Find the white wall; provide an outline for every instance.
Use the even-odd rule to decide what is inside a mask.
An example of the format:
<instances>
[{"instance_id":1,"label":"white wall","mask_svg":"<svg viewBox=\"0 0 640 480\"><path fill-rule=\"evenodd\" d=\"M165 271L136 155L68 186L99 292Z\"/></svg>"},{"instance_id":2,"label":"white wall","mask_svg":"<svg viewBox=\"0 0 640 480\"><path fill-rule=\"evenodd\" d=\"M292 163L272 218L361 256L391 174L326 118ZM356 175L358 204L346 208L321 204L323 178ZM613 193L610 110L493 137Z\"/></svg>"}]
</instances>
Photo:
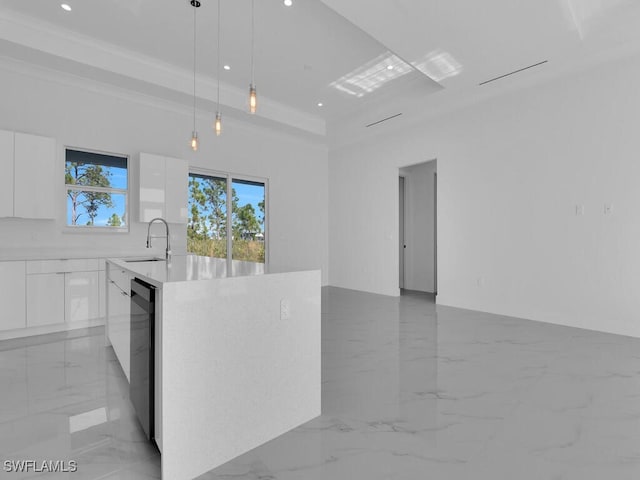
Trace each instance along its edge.
<instances>
[{"instance_id":1,"label":"white wall","mask_svg":"<svg viewBox=\"0 0 640 480\"><path fill-rule=\"evenodd\" d=\"M58 141L58 178L51 179L58 185L58 217L56 221L32 221L21 219L0 219L0 249L3 256L16 252L35 249L65 251L88 250L97 256L122 251L129 251L145 245L146 225L133 222L129 234L107 234L63 233L65 215L64 170L64 145L125 154L131 157L130 179L131 189L136 189L138 153L143 151L188 159L191 166L241 174L269 178L269 209L270 259L273 266L309 269L323 268L323 282L327 279L328 252L327 215L327 148L291 136L236 120L226 122L223 136L216 138L211 129L212 115L203 113L198 118L201 147L196 154L190 150L189 143L192 127L191 111L187 108L167 104L151 97L120 92L76 79L45 72L47 79L12 64L0 64L0 86L5 94L0 96L0 129L19 131L53 137ZM186 249L186 227L173 226L175 232L172 246L175 254ZM130 216L135 219L138 205L130 206ZM135 201L136 195L131 194L130 201Z\"/></svg>"},{"instance_id":2,"label":"white wall","mask_svg":"<svg viewBox=\"0 0 640 480\"><path fill-rule=\"evenodd\" d=\"M640 337L640 294L640 187L640 134L640 58L636 57L524 90L418 125L414 129L385 136L381 130L375 140L330 152L330 284L397 296L398 167L432 158L438 158L438 303ZM605 202L614 204L612 215L604 215ZM575 204L584 205L584 216L575 216Z\"/></svg>"},{"instance_id":3,"label":"white wall","mask_svg":"<svg viewBox=\"0 0 640 480\"><path fill-rule=\"evenodd\" d=\"M404 279L404 289L428 292L435 292L435 258L434 254L435 242L435 195L434 175L436 171L436 160L400 169L400 175L405 178L405 245L404 254L405 258Z\"/></svg>"}]
</instances>

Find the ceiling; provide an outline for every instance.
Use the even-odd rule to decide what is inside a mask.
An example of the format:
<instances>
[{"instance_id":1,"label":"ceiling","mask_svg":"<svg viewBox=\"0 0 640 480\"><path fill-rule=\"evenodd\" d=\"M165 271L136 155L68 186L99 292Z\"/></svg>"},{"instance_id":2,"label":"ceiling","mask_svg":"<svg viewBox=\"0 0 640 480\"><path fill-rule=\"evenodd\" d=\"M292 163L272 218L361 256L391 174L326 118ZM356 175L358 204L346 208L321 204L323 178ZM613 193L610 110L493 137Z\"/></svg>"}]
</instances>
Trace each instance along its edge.
<instances>
[{"instance_id":1,"label":"ceiling","mask_svg":"<svg viewBox=\"0 0 640 480\"><path fill-rule=\"evenodd\" d=\"M368 124L402 113L382 125L408 121L426 111L436 113L482 98L520 87L640 50L640 2L629 0L491 0L476 3L465 0L295 0L289 8L280 0L255 0L255 83L260 97L259 115L250 118L245 112L248 86L251 81L251 0L221 0L221 63L232 67L220 72L222 110L225 114L283 127L325 139L328 124L345 135L364 130ZM67 0L73 11L65 12L56 0L0 0L0 55L7 60L31 63L188 105L193 94L193 25L196 12L196 93L200 110L215 111L217 79L217 1L203 0L200 9L195 9L185 0ZM483 82L543 61L540 65L479 87Z\"/></svg>"}]
</instances>

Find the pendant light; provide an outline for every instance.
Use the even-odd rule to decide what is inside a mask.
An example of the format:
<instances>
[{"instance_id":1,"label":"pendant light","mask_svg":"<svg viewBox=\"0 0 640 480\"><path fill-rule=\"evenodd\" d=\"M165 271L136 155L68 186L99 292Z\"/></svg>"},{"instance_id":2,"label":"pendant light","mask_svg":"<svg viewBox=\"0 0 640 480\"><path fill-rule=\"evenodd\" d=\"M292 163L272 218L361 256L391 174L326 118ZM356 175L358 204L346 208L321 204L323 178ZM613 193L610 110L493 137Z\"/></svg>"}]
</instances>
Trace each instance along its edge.
<instances>
[{"instance_id":1,"label":"pendant light","mask_svg":"<svg viewBox=\"0 0 640 480\"><path fill-rule=\"evenodd\" d=\"M257 95L256 88L254 82L254 29L255 31L254 22L254 0L251 0L251 79L249 95L249 110L251 114L255 114L257 106Z\"/></svg>"},{"instance_id":2,"label":"pendant light","mask_svg":"<svg viewBox=\"0 0 640 480\"><path fill-rule=\"evenodd\" d=\"M193 43L193 128L191 140L190 144L193 151L198 151L198 135L196 129L196 10L201 4L199 0L190 0L191 7L194 7L194 14Z\"/></svg>"},{"instance_id":3,"label":"pendant light","mask_svg":"<svg viewBox=\"0 0 640 480\"><path fill-rule=\"evenodd\" d=\"M220 136L222 129L222 122L220 108L220 34L221 21L220 8L220 0L217 0L217 7L218 12L217 25L217 110L215 120L214 129L217 136Z\"/></svg>"}]
</instances>

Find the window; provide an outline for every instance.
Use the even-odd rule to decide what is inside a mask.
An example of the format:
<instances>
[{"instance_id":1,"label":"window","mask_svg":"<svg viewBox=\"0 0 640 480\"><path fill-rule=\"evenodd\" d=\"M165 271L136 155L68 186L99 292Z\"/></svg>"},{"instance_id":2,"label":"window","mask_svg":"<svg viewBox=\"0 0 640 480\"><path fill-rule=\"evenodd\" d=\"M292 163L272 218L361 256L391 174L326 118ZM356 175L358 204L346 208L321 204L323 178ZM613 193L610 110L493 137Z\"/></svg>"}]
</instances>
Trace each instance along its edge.
<instances>
[{"instance_id":1,"label":"window","mask_svg":"<svg viewBox=\"0 0 640 480\"><path fill-rule=\"evenodd\" d=\"M96 228L120 231L128 229L128 180L127 157L101 153L67 149L65 157L65 179L67 206L66 226L76 228Z\"/></svg>"},{"instance_id":2,"label":"window","mask_svg":"<svg viewBox=\"0 0 640 480\"><path fill-rule=\"evenodd\" d=\"M233 240L232 259L235 260L265 263L265 234L264 230L265 220L265 183L233 178L232 183L232 224Z\"/></svg>"},{"instance_id":3,"label":"window","mask_svg":"<svg viewBox=\"0 0 640 480\"><path fill-rule=\"evenodd\" d=\"M190 173L189 178L189 195L187 237L187 251L194 254L219 258L227 258L227 178L196 174Z\"/></svg>"},{"instance_id":4,"label":"window","mask_svg":"<svg viewBox=\"0 0 640 480\"><path fill-rule=\"evenodd\" d=\"M232 260L234 268L242 263L264 264L266 260L266 180L258 180L242 178L236 178L226 174L189 173L189 217L187 231L187 252L196 254ZM230 231L231 237L226 233Z\"/></svg>"}]
</instances>

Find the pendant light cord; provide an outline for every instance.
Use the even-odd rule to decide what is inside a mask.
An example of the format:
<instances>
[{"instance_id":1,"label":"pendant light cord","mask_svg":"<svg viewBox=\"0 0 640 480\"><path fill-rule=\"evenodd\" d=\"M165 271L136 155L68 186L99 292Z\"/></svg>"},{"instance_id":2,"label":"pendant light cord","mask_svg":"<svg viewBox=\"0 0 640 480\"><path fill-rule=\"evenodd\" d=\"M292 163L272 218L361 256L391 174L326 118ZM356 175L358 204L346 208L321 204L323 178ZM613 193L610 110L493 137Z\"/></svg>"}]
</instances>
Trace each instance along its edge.
<instances>
[{"instance_id":1,"label":"pendant light cord","mask_svg":"<svg viewBox=\"0 0 640 480\"><path fill-rule=\"evenodd\" d=\"M217 108L219 113L220 107L220 34L220 27L221 23L220 16L220 0L218 0L217 5L218 14L217 25L217 84Z\"/></svg>"},{"instance_id":2,"label":"pendant light cord","mask_svg":"<svg viewBox=\"0 0 640 480\"><path fill-rule=\"evenodd\" d=\"M255 28L254 21L254 0L251 0L251 84L254 85L254 32Z\"/></svg>"},{"instance_id":3,"label":"pendant light cord","mask_svg":"<svg viewBox=\"0 0 640 480\"><path fill-rule=\"evenodd\" d=\"M196 9L195 4L193 9L194 13L193 44L193 130L195 133L196 127L196 118L195 120L196 114L196 13L197 7Z\"/></svg>"}]
</instances>

